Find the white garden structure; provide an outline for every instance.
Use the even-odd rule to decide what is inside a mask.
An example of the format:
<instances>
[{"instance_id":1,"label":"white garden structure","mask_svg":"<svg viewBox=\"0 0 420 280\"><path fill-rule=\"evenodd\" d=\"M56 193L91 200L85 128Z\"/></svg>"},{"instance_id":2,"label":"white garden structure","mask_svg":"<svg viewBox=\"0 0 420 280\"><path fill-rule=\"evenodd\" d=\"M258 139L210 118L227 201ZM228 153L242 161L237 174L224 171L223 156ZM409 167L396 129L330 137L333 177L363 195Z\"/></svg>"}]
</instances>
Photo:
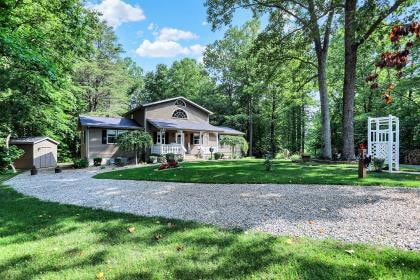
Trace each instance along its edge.
<instances>
[{"instance_id":1,"label":"white garden structure","mask_svg":"<svg viewBox=\"0 0 420 280\"><path fill-rule=\"evenodd\" d=\"M367 155L373 158L380 158L385 159L385 163L387 163L389 168L389 172L392 172L393 168L398 171L399 169L399 118L394 116L390 115L386 117L371 118L370 116L368 119L368 147ZM370 171L372 163L369 167Z\"/></svg>"}]
</instances>

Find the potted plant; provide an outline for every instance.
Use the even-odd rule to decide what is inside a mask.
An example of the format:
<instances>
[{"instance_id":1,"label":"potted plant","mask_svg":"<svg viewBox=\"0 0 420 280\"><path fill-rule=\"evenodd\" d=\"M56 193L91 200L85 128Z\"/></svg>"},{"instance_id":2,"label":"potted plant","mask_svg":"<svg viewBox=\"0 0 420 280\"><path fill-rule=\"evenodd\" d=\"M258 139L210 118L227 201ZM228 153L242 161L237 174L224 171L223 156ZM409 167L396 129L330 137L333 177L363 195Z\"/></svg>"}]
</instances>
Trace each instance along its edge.
<instances>
[{"instance_id":1,"label":"potted plant","mask_svg":"<svg viewBox=\"0 0 420 280\"><path fill-rule=\"evenodd\" d=\"M57 165L55 168L55 173L61 173L62 171L61 167Z\"/></svg>"},{"instance_id":2,"label":"potted plant","mask_svg":"<svg viewBox=\"0 0 420 280\"><path fill-rule=\"evenodd\" d=\"M31 169L31 175L37 175L38 173L38 171L35 165L33 165L33 167Z\"/></svg>"}]
</instances>

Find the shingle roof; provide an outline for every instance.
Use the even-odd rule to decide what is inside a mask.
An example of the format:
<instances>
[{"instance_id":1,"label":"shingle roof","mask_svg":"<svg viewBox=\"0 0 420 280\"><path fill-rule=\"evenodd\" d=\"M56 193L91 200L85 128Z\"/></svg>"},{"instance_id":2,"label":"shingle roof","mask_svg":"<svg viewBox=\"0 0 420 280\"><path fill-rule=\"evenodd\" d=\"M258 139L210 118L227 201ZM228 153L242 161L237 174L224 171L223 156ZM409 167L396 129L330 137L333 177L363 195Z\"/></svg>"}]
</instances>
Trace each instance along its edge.
<instances>
[{"instance_id":1,"label":"shingle roof","mask_svg":"<svg viewBox=\"0 0 420 280\"><path fill-rule=\"evenodd\" d=\"M178 100L176 99L181 99L186 102L208 113L209 114L213 114L213 112L188 99L182 96L177 96L179 97L175 97L150 103L142 104L124 114L126 115L130 114L135 111L136 111L141 108L146 107L152 106L154 105L163 103Z\"/></svg>"},{"instance_id":2,"label":"shingle roof","mask_svg":"<svg viewBox=\"0 0 420 280\"><path fill-rule=\"evenodd\" d=\"M142 129L142 127L138 124L134 120L126 118L115 118L107 117L85 116L79 116L80 125L82 126L95 127L114 128L133 129Z\"/></svg>"},{"instance_id":3,"label":"shingle roof","mask_svg":"<svg viewBox=\"0 0 420 280\"><path fill-rule=\"evenodd\" d=\"M192 130L203 131L207 131L222 132L223 130L210 124L206 122L191 121L189 120L175 119L171 120L165 119L147 119L148 122L157 128L168 129Z\"/></svg>"},{"instance_id":4,"label":"shingle roof","mask_svg":"<svg viewBox=\"0 0 420 280\"><path fill-rule=\"evenodd\" d=\"M243 135L246 134L242 132L228 127L222 126L218 126L216 127L222 130L223 130L224 135L225 134L239 135Z\"/></svg>"},{"instance_id":5,"label":"shingle roof","mask_svg":"<svg viewBox=\"0 0 420 280\"><path fill-rule=\"evenodd\" d=\"M214 126L206 122L201 122L179 119L168 120L166 119L147 119L147 121L157 128L168 129L190 130L203 131L211 131L218 132L223 134L240 135L244 135L244 133L234 129L228 127L220 126Z\"/></svg>"},{"instance_id":6,"label":"shingle roof","mask_svg":"<svg viewBox=\"0 0 420 280\"><path fill-rule=\"evenodd\" d=\"M11 144L35 144L44 140L48 140L56 144L58 144L60 143L48 137L42 136L38 136L36 137L24 137L20 138L12 139L8 142Z\"/></svg>"}]
</instances>

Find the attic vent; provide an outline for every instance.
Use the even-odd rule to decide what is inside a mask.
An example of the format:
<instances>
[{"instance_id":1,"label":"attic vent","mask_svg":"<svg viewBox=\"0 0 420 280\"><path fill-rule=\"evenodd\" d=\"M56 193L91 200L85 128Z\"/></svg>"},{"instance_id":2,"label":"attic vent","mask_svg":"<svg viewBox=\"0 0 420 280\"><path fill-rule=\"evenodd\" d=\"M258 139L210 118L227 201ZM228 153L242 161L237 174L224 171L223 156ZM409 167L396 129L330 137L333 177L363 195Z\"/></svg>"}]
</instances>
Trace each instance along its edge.
<instances>
[{"instance_id":1,"label":"attic vent","mask_svg":"<svg viewBox=\"0 0 420 280\"><path fill-rule=\"evenodd\" d=\"M186 103L181 99L177 99L175 102L175 105L178 106L186 107Z\"/></svg>"},{"instance_id":2,"label":"attic vent","mask_svg":"<svg viewBox=\"0 0 420 280\"><path fill-rule=\"evenodd\" d=\"M187 119L187 115L186 112L180 109L178 109L174 111L172 117L174 118L183 119Z\"/></svg>"}]
</instances>

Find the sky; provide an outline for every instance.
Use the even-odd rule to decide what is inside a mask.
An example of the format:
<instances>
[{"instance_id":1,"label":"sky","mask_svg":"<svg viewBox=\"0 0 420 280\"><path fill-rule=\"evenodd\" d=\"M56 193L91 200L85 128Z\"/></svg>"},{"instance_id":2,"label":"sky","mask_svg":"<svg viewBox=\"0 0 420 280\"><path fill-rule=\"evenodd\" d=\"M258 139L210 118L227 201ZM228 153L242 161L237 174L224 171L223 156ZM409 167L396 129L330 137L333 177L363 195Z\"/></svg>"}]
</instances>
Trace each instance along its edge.
<instances>
[{"instance_id":1,"label":"sky","mask_svg":"<svg viewBox=\"0 0 420 280\"><path fill-rule=\"evenodd\" d=\"M222 38L227 26L214 32L207 20L206 8L204 6L204 0L92 0L87 3L88 7L101 13L103 18L114 30L125 51L124 56L129 56L147 72L155 69L156 65L160 63L170 65L176 60L186 57L190 57L201 61L203 52L206 45ZM251 13L246 11L240 11L235 14L232 25L240 25L251 18Z\"/></svg>"}]
</instances>

